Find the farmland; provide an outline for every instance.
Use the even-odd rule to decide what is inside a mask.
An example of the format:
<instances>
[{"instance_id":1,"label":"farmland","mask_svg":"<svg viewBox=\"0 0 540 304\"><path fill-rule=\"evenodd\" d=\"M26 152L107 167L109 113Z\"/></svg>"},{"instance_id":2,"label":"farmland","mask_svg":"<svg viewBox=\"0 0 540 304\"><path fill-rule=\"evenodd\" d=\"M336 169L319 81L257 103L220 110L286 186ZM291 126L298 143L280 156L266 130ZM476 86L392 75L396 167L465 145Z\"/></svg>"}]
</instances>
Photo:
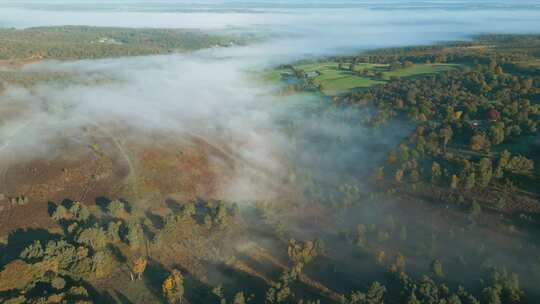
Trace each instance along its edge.
<instances>
[{"instance_id":1,"label":"farmland","mask_svg":"<svg viewBox=\"0 0 540 304\"><path fill-rule=\"evenodd\" d=\"M425 75L435 74L448 71L459 67L459 65L453 64L412 64L409 66L393 69L390 64L355 63L352 68L350 64L345 65L335 61L322 61L324 62L306 63L302 63L293 65L288 68L282 68L272 71L267 74L266 79L270 81L284 80L286 82L288 77L292 76L303 75L303 78L307 78L314 87L321 88L321 92L327 95L336 95L353 90L363 89L386 83L393 77L413 77Z\"/></svg>"}]
</instances>

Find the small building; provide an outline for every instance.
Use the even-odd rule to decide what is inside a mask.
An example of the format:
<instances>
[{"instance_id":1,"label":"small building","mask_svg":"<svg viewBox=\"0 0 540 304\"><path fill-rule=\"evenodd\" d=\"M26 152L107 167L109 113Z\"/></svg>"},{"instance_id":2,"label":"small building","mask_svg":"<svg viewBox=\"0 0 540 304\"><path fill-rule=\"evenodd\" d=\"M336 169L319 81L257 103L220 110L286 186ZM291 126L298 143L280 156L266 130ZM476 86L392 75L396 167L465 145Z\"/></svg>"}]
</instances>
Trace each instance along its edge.
<instances>
[{"instance_id":1,"label":"small building","mask_svg":"<svg viewBox=\"0 0 540 304\"><path fill-rule=\"evenodd\" d=\"M304 74L305 78L314 78L319 76L322 74L318 71L308 71L310 72L305 72Z\"/></svg>"},{"instance_id":2,"label":"small building","mask_svg":"<svg viewBox=\"0 0 540 304\"><path fill-rule=\"evenodd\" d=\"M478 120L473 120L469 122L471 128L476 129L482 127L482 121Z\"/></svg>"}]
</instances>

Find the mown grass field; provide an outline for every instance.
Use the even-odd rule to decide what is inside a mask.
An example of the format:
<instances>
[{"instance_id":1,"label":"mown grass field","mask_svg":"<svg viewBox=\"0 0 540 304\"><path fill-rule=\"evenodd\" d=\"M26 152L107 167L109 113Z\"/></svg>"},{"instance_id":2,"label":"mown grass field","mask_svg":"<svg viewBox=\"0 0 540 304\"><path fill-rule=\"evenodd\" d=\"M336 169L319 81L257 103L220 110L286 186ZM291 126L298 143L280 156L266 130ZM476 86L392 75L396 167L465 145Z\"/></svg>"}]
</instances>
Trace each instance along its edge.
<instances>
[{"instance_id":1,"label":"mown grass field","mask_svg":"<svg viewBox=\"0 0 540 304\"><path fill-rule=\"evenodd\" d=\"M452 64L416 64L409 67L393 71L389 71L383 72L385 79L389 79L391 77L411 77L421 75L429 74L433 74L447 71L458 67L460 65Z\"/></svg>"},{"instance_id":2,"label":"mown grass field","mask_svg":"<svg viewBox=\"0 0 540 304\"><path fill-rule=\"evenodd\" d=\"M324 62L320 63L312 63L295 66L295 68L300 69L306 72L313 72L318 71L321 75L313 78L313 80L316 85L322 85L323 91L326 95L333 95L345 92L357 88L366 88L378 84L385 83L382 81L373 79L355 74L350 71L343 69L339 70L337 62ZM381 65L362 63L355 66L355 71L360 71L364 69L374 69Z\"/></svg>"},{"instance_id":3,"label":"mown grass field","mask_svg":"<svg viewBox=\"0 0 540 304\"><path fill-rule=\"evenodd\" d=\"M390 70L388 65L382 64L360 63L355 65L354 72L348 70L348 64L344 64L340 70L338 62L328 61L326 62L316 62L299 64L294 66L294 69L303 71L304 73L317 72L320 74L312 78L313 84L322 86L322 92L327 95L337 95L355 89L368 88L380 84L384 84L393 77L411 77L444 72L458 67L458 65L450 64L415 64L409 67L395 70ZM282 75L287 73L291 74L291 70L282 68L271 71L264 76L264 80L270 82L278 82L282 80ZM366 69L374 74L380 72L379 78L372 75L366 76L361 74Z\"/></svg>"}]
</instances>

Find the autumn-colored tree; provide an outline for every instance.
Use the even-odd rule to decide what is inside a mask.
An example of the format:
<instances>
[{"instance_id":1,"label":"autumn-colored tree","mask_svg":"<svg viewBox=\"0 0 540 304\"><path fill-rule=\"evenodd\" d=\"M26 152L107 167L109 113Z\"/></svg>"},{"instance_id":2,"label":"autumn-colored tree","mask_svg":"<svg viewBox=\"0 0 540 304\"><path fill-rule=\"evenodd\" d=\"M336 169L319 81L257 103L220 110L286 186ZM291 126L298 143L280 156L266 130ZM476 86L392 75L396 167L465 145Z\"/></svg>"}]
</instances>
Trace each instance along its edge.
<instances>
[{"instance_id":1,"label":"autumn-colored tree","mask_svg":"<svg viewBox=\"0 0 540 304\"><path fill-rule=\"evenodd\" d=\"M291 239L288 246L288 255L294 266L300 270L308 263L321 253L323 249L322 243L318 240L312 241L299 242Z\"/></svg>"},{"instance_id":2,"label":"autumn-colored tree","mask_svg":"<svg viewBox=\"0 0 540 304\"><path fill-rule=\"evenodd\" d=\"M450 185L451 189L457 189L459 187L460 181L459 177L456 175L452 175L451 179L451 183Z\"/></svg>"},{"instance_id":3,"label":"autumn-colored tree","mask_svg":"<svg viewBox=\"0 0 540 304\"><path fill-rule=\"evenodd\" d=\"M133 281L136 279L140 280L146 268L147 264L147 259L143 257L139 257L139 258L133 261L130 274L131 280Z\"/></svg>"},{"instance_id":4,"label":"autumn-colored tree","mask_svg":"<svg viewBox=\"0 0 540 304\"><path fill-rule=\"evenodd\" d=\"M391 153L390 151L387 157L387 163L390 164L394 164L398 159L397 153L395 151L391 151Z\"/></svg>"},{"instance_id":5,"label":"autumn-colored tree","mask_svg":"<svg viewBox=\"0 0 540 304\"><path fill-rule=\"evenodd\" d=\"M177 270L173 270L171 274L165 279L162 285L162 290L165 297L169 303L181 303L184 295L184 280L181 272Z\"/></svg>"},{"instance_id":6,"label":"autumn-colored tree","mask_svg":"<svg viewBox=\"0 0 540 304\"><path fill-rule=\"evenodd\" d=\"M4 266L3 270L0 273L0 292L3 292L14 289L22 289L29 285L36 278L35 267L21 260L15 260Z\"/></svg>"},{"instance_id":7,"label":"autumn-colored tree","mask_svg":"<svg viewBox=\"0 0 540 304\"><path fill-rule=\"evenodd\" d=\"M473 136L472 137L470 143L470 148L474 151L489 150L489 148L490 142L489 142L484 134L479 133Z\"/></svg>"},{"instance_id":8,"label":"autumn-colored tree","mask_svg":"<svg viewBox=\"0 0 540 304\"><path fill-rule=\"evenodd\" d=\"M243 292L238 292L237 294L236 292L234 299L233 304L246 304L246 300Z\"/></svg>"},{"instance_id":9,"label":"autumn-colored tree","mask_svg":"<svg viewBox=\"0 0 540 304\"><path fill-rule=\"evenodd\" d=\"M403 169L399 169L395 171L394 178L397 183L401 183L403 179L404 174L404 170Z\"/></svg>"},{"instance_id":10,"label":"autumn-colored tree","mask_svg":"<svg viewBox=\"0 0 540 304\"><path fill-rule=\"evenodd\" d=\"M440 178L442 175L442 170L440 164L434 161L432 164L431 169L431 177L432 183L436 183Z\"/></svg>"}]
</instances>

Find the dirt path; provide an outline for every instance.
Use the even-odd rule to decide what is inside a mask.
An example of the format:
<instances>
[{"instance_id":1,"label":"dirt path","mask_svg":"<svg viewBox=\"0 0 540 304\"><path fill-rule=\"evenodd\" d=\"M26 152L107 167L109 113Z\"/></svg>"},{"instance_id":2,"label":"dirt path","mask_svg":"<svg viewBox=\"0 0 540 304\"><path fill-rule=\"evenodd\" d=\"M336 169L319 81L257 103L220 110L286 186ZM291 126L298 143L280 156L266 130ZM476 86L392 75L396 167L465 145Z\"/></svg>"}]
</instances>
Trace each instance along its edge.
<instances>
[{"instance_id":1,"label":"dirt path","mask_svg":"<svg viewBox=\"0 0 540 304\"><path fill-rule=\"evenodd\" d=\"M293 194L292 190L277 182L276 174L270 170L253 162L238 154L233 152L229 152L218 146L210 142L200 135L189 131L181 131L185 134L189 136L197 142L208 148L211 152L227 161L228 164L232 166L238 165L245 169L251 177L261 181L277 192L288 195Z\"/></svg>"},{"instance_id":2,"label":"dirt path","mask_svg":"<svg viewBox=\"0 0 540 304\"><path fill-rule=\"evenodd\" d=\"M106 138L110 139L119 152L122 157L128 166L129 172L127 177L128 183L132 188L134 196L138 198L137 179L136 170L131 157L129 155L125 146L118 137L114 135L107 129L99 125L92 122L88 122L92 125L100 132L105 135Z\"/></svg>"}]
</instances>

